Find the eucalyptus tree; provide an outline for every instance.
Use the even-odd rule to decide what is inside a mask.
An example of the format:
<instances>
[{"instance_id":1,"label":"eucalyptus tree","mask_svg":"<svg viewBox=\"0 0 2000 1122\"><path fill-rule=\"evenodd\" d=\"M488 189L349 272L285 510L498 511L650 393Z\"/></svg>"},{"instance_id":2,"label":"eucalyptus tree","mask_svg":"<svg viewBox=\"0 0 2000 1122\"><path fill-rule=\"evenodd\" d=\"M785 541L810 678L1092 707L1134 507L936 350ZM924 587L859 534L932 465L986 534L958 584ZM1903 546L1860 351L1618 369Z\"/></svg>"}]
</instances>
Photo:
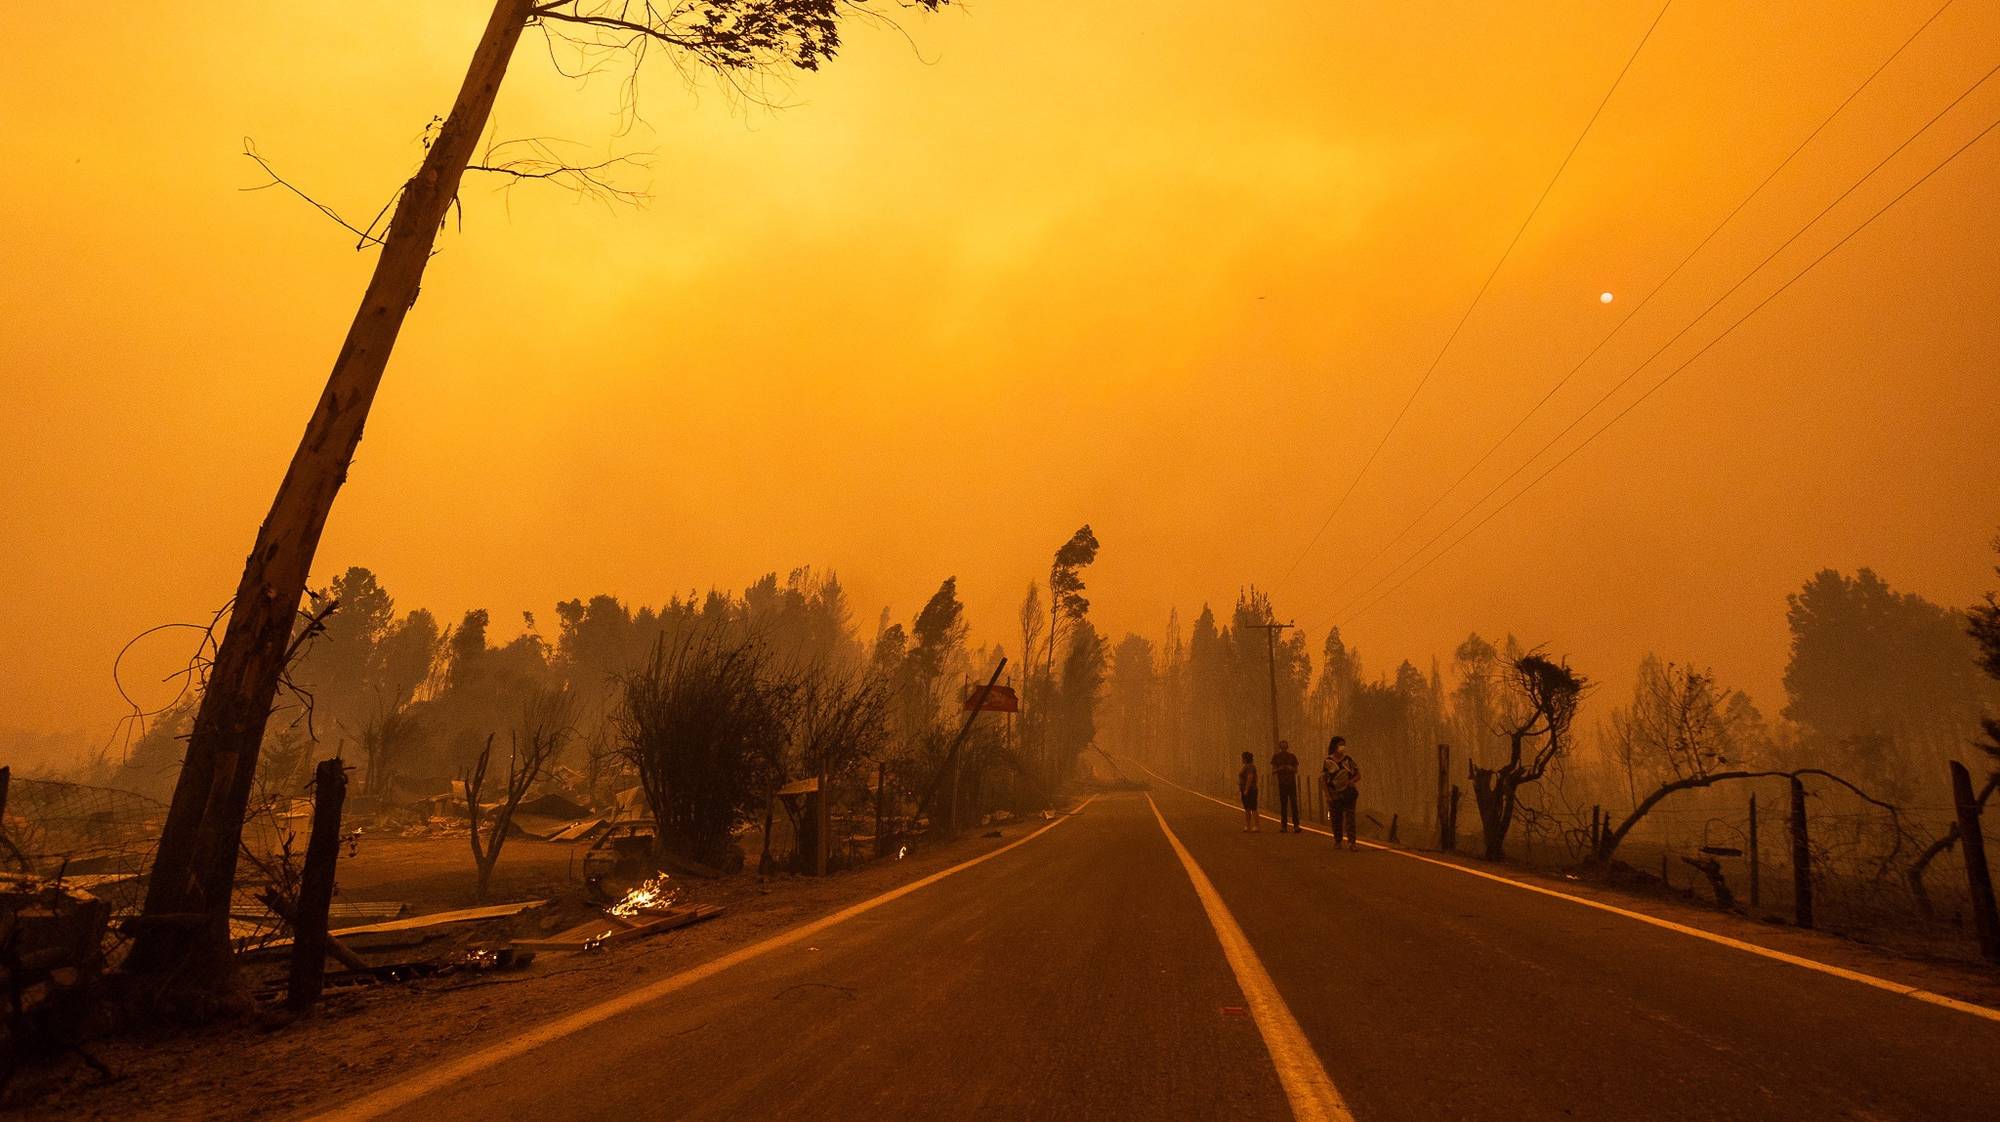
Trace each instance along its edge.
<instances>
[{"instance_id":1,"label":"eucalyptus tree","mask_svg":"<svg viewBox=\"0 0 2000 1122\"><path fill-rule=\"evenodd\" d=\"M372 274L313 413L248 555L196 717L153 868L144 913L127 967L193 997L223 995L232 971L227 922L240 838L262 734L290 654L310 567L404 320L414 305L438 234L457 204L461 180L470 170L515 178L564 181L583 190L607 191L596 167L568 167L531 141L519 158L498 156L494 145L475 163L496 97L523 36L532 30L583 57L592 71L617 58L636 69L650 57L663 57L685 73L707 73L754 99L759 76L788 69L815 71L839 51L843 26L856 19L885 19L883 0L496 0L451 108L429 138L421 164L393 199L386 228L356 231L379 251ZM900 6L934 11L948 0L902 0Z\"/></svg>"}]
</instances>

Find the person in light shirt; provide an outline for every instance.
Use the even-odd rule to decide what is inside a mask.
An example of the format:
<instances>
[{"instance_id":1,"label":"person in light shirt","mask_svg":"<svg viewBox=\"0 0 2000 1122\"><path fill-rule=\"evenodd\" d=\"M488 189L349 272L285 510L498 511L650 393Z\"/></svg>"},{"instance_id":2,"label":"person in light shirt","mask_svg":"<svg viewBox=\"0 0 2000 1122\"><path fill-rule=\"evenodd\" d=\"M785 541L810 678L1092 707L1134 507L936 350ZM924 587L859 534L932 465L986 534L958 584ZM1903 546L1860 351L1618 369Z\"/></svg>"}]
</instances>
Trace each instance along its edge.
<instances>
[{"instance_id":1,"label":"person in light shirt","mask_svg":"<svg viewBox=\"0 0 2000 1122\"><path fill-rule=\"evenodd\" d=\"M1349 849L1358 849L1354 834L1360 770L1358 763L1344 751L1345 737L1335 736L1329 741L1321 777L1332 822L1332 830L1337 849L1344 841Z\"/></svg>"}]
</instances>

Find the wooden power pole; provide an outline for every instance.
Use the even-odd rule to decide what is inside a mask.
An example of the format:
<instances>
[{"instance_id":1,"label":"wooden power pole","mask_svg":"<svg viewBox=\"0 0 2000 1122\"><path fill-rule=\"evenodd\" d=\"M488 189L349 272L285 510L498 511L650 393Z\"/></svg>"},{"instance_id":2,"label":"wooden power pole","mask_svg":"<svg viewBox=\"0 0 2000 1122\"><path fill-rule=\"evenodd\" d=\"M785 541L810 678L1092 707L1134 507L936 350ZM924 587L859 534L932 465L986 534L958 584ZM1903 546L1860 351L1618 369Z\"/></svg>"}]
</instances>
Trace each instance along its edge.
<instances>
[{"instance_id":1,"label":"wooden power pole","mask_svg":"<svg viewBox=\"0 0 2000 1122\"><path fill-rule=\"evenodd\" d=\"M1273 751L1282 739L1280 728L1276 668L1276 641L1280 631L1295 627L1293 623L1268 622L1260 624L1247 624L1243 626L1265 629L1267 636L1267 646L1269 662L1270 700L1270 714Z\"/></svg>"}]
</instances>

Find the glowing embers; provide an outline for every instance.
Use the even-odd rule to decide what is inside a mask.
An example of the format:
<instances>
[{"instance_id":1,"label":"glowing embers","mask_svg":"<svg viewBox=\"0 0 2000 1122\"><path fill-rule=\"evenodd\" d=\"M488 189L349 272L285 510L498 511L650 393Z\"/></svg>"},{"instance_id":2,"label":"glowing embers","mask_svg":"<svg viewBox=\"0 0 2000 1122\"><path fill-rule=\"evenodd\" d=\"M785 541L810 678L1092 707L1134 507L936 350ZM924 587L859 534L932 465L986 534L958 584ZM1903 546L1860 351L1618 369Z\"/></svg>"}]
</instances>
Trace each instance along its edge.
<instances>
[{"instance_id":1,"label":"glowing embers","mask_svg":"<svg viewBox=\"0 0 2000 1122\"><path fill-rule=\"evenodd\" d=\"M606 909L608 914L621 917L634 917L646 912L659 913L672 908L679 895L678 888L669 884L669 875L662 872L631 890L619 901Z\"/></svg>"}]
</instances>

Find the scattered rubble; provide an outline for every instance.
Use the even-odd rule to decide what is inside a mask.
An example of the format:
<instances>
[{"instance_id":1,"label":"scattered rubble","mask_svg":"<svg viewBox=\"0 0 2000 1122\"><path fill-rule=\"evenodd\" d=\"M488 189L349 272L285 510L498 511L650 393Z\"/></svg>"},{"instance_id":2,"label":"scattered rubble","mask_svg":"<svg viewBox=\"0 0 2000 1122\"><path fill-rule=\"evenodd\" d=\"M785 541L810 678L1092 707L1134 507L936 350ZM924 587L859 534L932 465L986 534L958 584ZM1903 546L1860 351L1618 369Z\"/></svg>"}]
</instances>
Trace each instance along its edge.
<instances>
[{"instance_id":1,"label":"scattered rubble","mask_svg":"<svg viewBox=\"0 0 2000 1122\"><path fill-rule=\"evenodd\" d=\"M100 1066L80 1047L90 1025L94 994L105 965L103 949L111 909L108 903L69 883L30 874L0 874L0 993L4 993L4 1017L0 1017L0 1087L4 1087L18 1060L32 1054L51 1055L73 1050L94 1067Z\"/></svg>"}]
</instances>

